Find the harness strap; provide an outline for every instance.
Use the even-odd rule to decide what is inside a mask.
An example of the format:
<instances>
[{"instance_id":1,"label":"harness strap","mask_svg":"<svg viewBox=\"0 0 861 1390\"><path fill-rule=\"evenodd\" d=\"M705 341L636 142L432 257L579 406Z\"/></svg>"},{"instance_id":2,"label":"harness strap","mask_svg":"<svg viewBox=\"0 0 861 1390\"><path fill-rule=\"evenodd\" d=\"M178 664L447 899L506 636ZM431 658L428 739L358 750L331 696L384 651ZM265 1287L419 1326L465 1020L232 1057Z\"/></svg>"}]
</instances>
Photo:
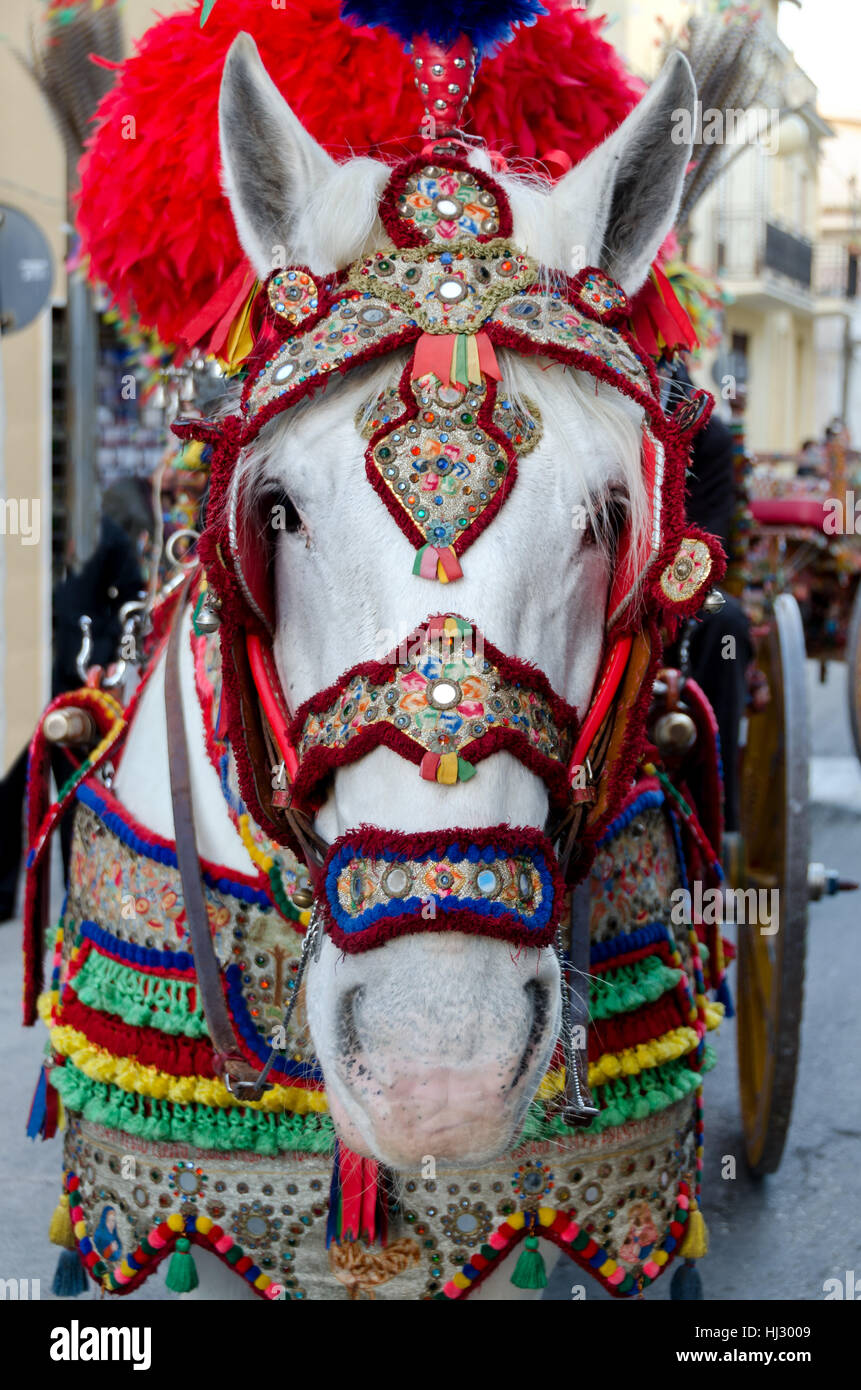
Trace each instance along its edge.
<instances>
[{"instance_id":1,"label":"harness strap","mask_svg":"<svg viewBox=\"0 0 861 1390\"><path fill-rule=\"evenodd\" d=\"M204 1014L214 1050L214 1068L234 1095L241 1090L243 1100L257 1100L270 1086L260 1083L257 1067L249 1062L240 1052L222 990L221 975L212 940L197 849L187 741L182 702L180 672L181 627L191 580L186 581L175 612L168 644L165 669L165 704L172 807L177 858L196 974Z\"/></svg>"}]
</instances>

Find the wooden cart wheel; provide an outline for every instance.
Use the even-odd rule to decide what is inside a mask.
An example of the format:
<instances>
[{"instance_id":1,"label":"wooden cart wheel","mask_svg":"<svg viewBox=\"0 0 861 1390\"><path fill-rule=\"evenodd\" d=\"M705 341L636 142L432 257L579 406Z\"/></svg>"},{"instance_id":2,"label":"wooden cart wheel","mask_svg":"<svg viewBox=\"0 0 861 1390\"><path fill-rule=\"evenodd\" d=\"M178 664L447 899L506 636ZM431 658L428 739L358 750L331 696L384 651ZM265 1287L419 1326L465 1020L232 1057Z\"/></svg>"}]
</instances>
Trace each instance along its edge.
<instances>
[{"instance_id":1,"label":"wooden cart wheel","mask_svg":"<svg viewBox=\"0 0 861 1390\"><path fill-rule=\"evenodd\" d=\"M802 621L796 600L788 594L776 598L768 639L760 644L756 660L767 676L772 699L763 711L750 714L741 769L741 825L745 862L741 879L746 889L778 889L776 919L764 923L774 934L763 933L762 922L738 926L738 1052L741 1108L747 1163L756 1176L777 1171L781 1159L792 1110L803 1000L808 894L809 825L808 803L809 720L805 668L806 656Z\"/></svg>"},{"instance_id":2,"label":"wooden cart wheel","mask_svg":"<svg viewBox=\"0 0 861 1390\"><path fill-rule=\"evenodd\" d=\"M848 634L846 651L847 671L847 687L851 728L857 757L861 760L861 581L856 590Z\"/></svg>"}]
</instances>

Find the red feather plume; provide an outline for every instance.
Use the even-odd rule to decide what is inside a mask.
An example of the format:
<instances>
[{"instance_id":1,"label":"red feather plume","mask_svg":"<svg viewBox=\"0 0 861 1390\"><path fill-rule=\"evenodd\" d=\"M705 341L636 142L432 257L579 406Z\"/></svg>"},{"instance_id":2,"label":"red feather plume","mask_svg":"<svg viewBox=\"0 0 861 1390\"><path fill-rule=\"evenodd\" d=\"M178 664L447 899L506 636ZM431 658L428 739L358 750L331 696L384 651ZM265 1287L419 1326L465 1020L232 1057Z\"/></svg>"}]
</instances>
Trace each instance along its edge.
<instances>
[{"instance_id":1,"label":"red feather plume","mask_svg":"<svg viewBox=\"0 0 861 1390\"><path fill-rule=\"evenodd\" d=\"M340 20L338 0L288 0L277 10L266 0L219 0L202 31L199 26L200 4L159 21L143 36L96 112L94 133L80 164L80 197L77 222L92 278L108 286L123 313L133 311L166 342L175 342L244 259L220 185L217 119L218 92L225 55L239 30L254 37L268 70L308 130L336 157L364 151L389 160L405 154L419 127L423 106L414 86L412 67L398 38L381 30L357 29ZM481 63L468 113L469 127L510 158L533 159L560 149L576 163L620 123L642 91L599 32L603 23L559 0L547 0L548 15L519 33L497 58Z\"/></svg>"}]
</instances>

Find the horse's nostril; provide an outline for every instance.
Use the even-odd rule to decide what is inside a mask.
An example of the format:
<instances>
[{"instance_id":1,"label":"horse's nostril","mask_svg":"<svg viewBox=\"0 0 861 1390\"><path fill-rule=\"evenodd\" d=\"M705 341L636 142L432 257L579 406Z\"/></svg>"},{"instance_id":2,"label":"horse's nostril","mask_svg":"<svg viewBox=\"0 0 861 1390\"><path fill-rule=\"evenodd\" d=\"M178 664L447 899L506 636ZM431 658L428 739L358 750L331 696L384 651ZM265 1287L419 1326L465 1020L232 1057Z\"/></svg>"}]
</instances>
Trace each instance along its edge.
<instances>
[{"instance_id":1,"label":"horse's nostril","mask_svg":"<svg viewBox=\"0 0 861 1390\"><path fill-rule=\"evenodd\" d=\"M511 1082L512 1089L529 1070L536 1049L541 1046L550 1014L550 998L548 990L540 981L530 980L523 988L532 1001L532 1018L528 1037L516 1073Z\"/></svg>"},{"instance_id":2,"label":"horse's nostril","mask_svg":"<svg viewBox=\"0 0 861 1390\"><path fill-rule=\"evenodd\" d=\"M360 985L344 992L339 999L336 1023L339 1048L344 1056L352 1056L359 1052L361 1047L355 1016L355 1005L359 996L364 992Z\"/></svg>"}]
</instances>

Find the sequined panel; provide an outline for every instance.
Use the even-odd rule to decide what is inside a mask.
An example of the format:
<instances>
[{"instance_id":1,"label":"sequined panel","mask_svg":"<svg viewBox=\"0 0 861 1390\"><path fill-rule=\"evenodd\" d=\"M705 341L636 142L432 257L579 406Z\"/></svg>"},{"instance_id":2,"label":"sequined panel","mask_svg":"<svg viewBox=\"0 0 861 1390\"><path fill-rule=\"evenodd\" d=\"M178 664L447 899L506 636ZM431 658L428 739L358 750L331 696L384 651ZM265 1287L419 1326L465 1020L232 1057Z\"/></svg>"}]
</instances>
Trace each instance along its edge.
<instances>
[{"instance_id":1,"label":"sequined panel","mask_svg":"<svg viewBox=\"0 0 861 1390\"><path fill-rule=\"evenodd\" d=\"M453 409L444 403L453 388L436 388L431 378L412 384L418 408L417 419L392 429L379 440L370 456L384 484L420 531L425 542L437 547L450 547L460 534L464 536L492 503L503 487L512 467L503 446L476 423L486 392L484 386L476 386L461 395L461 403Z\"/></svg>"},{"instance_id":2,"label":"sequined panel","mask_svg":"<svg viewBox=\"0 0 861 1390\"><path fill-rule=\"evenodd\" d=\"M593 941L604 941L620 933L630 934L651 922L665 920L671 892L678 887L679 877L675 848L665 812L654 807L637 813L622 830L599 847L590 873L591 897L591 933Z\"/></svg>"},{"instance_id":3,"label":"sequined panel","mask_svg":"<svg viewBox=\"0 0 861 1390\"><path fill-rule=\"evenodd\" d=\"M484 245L472 241L453 244L445 250L418 248L378 253L353 267L348 282L357 290L369 290L381 299L398 306L428 333L465 333L477 331L500 302L533 282L538 274L538 264L507 240L499 239Z\"/></svg>"},{"instance_id":4,"label":"sequined panel","mask_svg":"<svg viewBox=\"0 0 861 1390\"><path fill-rule=\"evenodd\" d=\"M93 809L81 804L76 815L66 916L73 923L91 921L111 935L113 952L120 948L145 971L147 958L163 953L162 965L167 965L171 954L191 952L179 869L150 857L113 834ZM227 877L215 884L204 874L204 893L217 959L227 974L232 1009L251 1022L263 1046L283 1017L298 966L302 936L271 907L255 901L250 890L242 897L229 893ZM296 1061L310 1061L312 1056L302 1003L290 1035L297 1040L290 1057ZM66 956L74 940L74 932L68 932Z\"/></svg>"},{"instance_id":5,"label":"sequined panel","mask_svg":"<svg viewBox=\"0 0 861 1390\"><path fill-rule=\"evenodd\" d=\"M557 726L550 700L537 689L503 674L485 654L481 636L468 626L460 638L455 640L442 633L435 636L424 630L398 651L399 664L387 680L379 682L368 674L357 674L347 681L329 708L320 713L308 713L296 748L301 761L312 749L347 749L352 741L370 726L386 723L427 752L441 755L455 753L466 759L487 735L503 728L521 735L535 752L559 762L569 755L570 734Z\"/></svg>"},{"instance_id":6,"label":"sequined panel","mask_svg":"<svg viewBox=\"0 0 861 1390\"><path fill-rule=\"evenodd\" d=\"M496 392L493 408L493 423L501 431L516 450L519 459L530 452L540 443L542 435L541 411L531 398L513 399L503 388ZM356 427L362 438L369 439L384 425L392 423L404 413L404 407L397 387L388 387L379 393L376 399L361 407L356 416ZM434 382L427 381L418 399L419 406L451 411L455 407L462 405L469 409L478 409L482 398L474 391L454 384L445 389Z\"/></svg>"},{"instance_id":7,"label":"sequined panel","mask_svg":"<svg viewBox=\"0 0 861 1390\"><path fill-rule=\"evenodd\" d=\"M578 350L594 358L644 391L651 391L647 371L623 337L611 327L594 321L570 306L560 292L552 291L547 296L521 295L509 300L498 307L493 314L493 322L526 333L534 342Z\"/></svg>"},{"instance_id":8,"label":"sequined panel","mask_svg":"<svg viewBox=\"0 0 861 1390\"><path fill-rule=\"evenodd\" d=\"M459 930L466 916L475 918L489 930L505 928L527 943L555 926L560 910L552 873L539 847L524 844L521 853L516 849L473 848L468 842L412 854L365 850L360 831L353 842L343 843L326 870L325 886L332 923L358 950L362 932L408 914L411 930Z\"/></svg>"},{"instance_id":9,"label":"sequined panel","mask_svg":"<svg viewBox=\"0 0 861 1390\"><path fill-rule=\"evenodd\" d=\"M400 332L405 322L404 314L372 294L348 291L333 307L329 314L304 333L291 336L258 373L243 401L242 411L253 416L273 401L288 394L312 378L327 374L367 349Z\"/></svg>"},{"instance_id":10,"label":"sequined panel","mask_svg":"<svg viewBox=\"0 0 861 1390\"><path fill-rule=\"evenodd\" d=\"M227 1155L183 1145L147 1142L71 1116L65 1139L64 1165L81 1180L77 1194L89 1237L108 1270L118 1270L158 1224L179 1214L188 1228L215 1223L223 1234L219 1245L242 1276L249 1263L275 1283L266 1296L330 1301L366 1298L399 1301L433 1298L482 1251L493 1256L488 1242L506 1221L539 1212L564 1212L636 1282L669 1237L679 1182L696 1180L695 1107L687 1100L647 1120L604 1136L571 1138L564 1143L528 1142L494 1163L478 1168L439 1168L431 1176L404 1172L393 1176L387 1249L358 1245L326 1250L325 1238L331 1158L294 1152L276 1160L251 1153ZM589 1274L571 1265L570 1283L588 1286ZM557 1250L549 1241L542 1241L543 1257L551 1267ZM194 1259L201 1260L199 1245L192 1245Z\"/></svg>"},{"instance_id":11,"label":"sequined panel","mask_svg":"<svg viewBox=\"0 0 861 1390\"><path fill-rule=\"evenodd\" d=\"M491 192L482 188L479 175L470 170L452 170L429 164L408 179L398 203L398 211L403 220L416 227L435 241L445 244L460 235L494 235L499 229L499 211L496 200Z\"/></svg>"}]
</instances>

